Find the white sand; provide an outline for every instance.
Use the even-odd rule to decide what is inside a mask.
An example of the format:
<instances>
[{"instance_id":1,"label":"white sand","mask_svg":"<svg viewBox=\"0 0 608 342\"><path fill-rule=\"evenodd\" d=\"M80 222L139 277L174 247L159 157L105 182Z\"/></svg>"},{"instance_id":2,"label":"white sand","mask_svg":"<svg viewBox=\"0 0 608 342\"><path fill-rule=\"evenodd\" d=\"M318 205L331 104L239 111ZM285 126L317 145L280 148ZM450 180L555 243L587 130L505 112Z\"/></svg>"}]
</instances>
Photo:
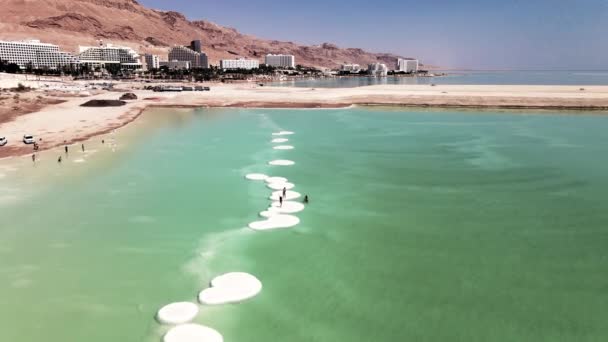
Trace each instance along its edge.
<instances>
[{"instance_id":1,"label":"white sand","mask_svg":"<svg viewBox=\"0 0 608 342\"><path fill-rule=\"evenodd\" d=\"M260 231L277 229L290 228L296 226L300 221L298 217L290 215L277 215L269 217L267 220L253 222L248 225L251 229Z\"/></svg>"},{"instance_id":2,"label":"white sand","mask_svg":"<svg viewBox=\"0 0 608 342\"><path fill-rule=\"evenodd\" d=\"M195 318L199 311L197 304L186 302L177 302L165 306L158 311L157 315L157 319L160 323L173 325L187 323L191 321Z\"/></svg>"},{"instance_id":3,"label":"white sand","mask_svg":"<svg viewBox=\"0 0 608 342\"><path fill-rule=\"evenodd\" d=\"M211 328L197 324L184 324L175 327L168 331L166 335L163 338L163 342L223 342L223 338L221 334L215 330Z\"/></svg>"},{"instance_id":4,"label":"white sand","mask_svg":"<svg viewBox=\"0 0 608 342\"><path fill-rule=\"evenodd\" d=\"M293 191L287 191L285 196L284 200L293 200L298 198L301 197L301 194L297 192ZM272 195L268 198L274 201L278 201L280 196L282 196L282 190L280 190L272 193Z\"/></svg>"},{"instance_id":5,"label":"white sand","mask_svg":"<svg viewBox=\"0 0 608 342\"><path fill-rule=\"evenodd\" d=\"M284 188L287 190L293 189L295 186L295 184L287 182L288 183L275 182L277 183L269 183L268 182L267 187L273 190L283 190Z\"/></svg>"},{"instance_id":6,"label":"white sand","mask_svg":"<svg viewBox=\"0 0 608 342\"><path fill-rule=\"evenodd\" d=\"M253 174L248 174L244 177L249 180L260 181L264 181L268 179L268 176L264 174L256 173L251 173Z\"/></svg>"},{"instance_id":7,"label":"white sand","mask_svg":"<svg viewBox=\"0 0 608 342\"><path fill-rule=\"evenodd\" d=\"M215 305L241 302L257 295L262 289L262 283L254 276L250 274L242 272L232 272L214 278L211 282L211 287L205 289L199 293L198 299L201 304L211 305Z\"/></svg>"},{"instance_id":8,"label":"white sand","mask_svg":"<svg viewBox=\"0 0 608 342\"><path fill-rule=\"evenodd\" d=\"M271 161L267 164L274 166L291 166L295 164L295 162L290 160L273 160L275 161Z\"/></svg>"},{"instance_id":9,"label":"white sand","mask_svg":"<svg viewBox=\"0 0 608 342\"><path fill-rule=\"evenodd\" d=\"M294 149L294 146L288 145L279 145L281 146L276 146L272 148L275 150L290 150Z\"/></svg>"}]
</instances>

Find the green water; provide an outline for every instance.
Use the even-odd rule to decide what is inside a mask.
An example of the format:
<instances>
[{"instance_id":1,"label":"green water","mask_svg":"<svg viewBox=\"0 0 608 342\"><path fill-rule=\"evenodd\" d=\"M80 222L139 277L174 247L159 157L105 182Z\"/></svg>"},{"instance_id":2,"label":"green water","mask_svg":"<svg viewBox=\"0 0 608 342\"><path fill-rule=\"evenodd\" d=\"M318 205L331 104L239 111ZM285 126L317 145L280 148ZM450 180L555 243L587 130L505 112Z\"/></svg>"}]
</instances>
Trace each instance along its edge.
<instances>
[{"instance_id":1,"label":"green water","mask_svg":"<svg viewBox=\"0 0 608 342\"><path fill-rule=\"evenodd\" d=\"M114 150L96 140L86 145L98 153L83 155L75 148L60 166L55 161L60 150L42 155L35 168L27 158L0 161L0 316L2 341L41 342L159 341L166 329L155 322L154 314L161 306L174 301L193 301L213 276L234 270L254 273L265 285L260 296L236 305L202 308L197 321L221 331L227 341L602 341L608 340L608 205L605 198L608 191L608 116L547 113L495 113L376 109L325 110L245 110L149 111L133 124L105 139L117 138ZM262 184L242 179L250 171L287 177L312 199L296 228L257 233L246 228L267 205L270 191ZM297 132L289 138L293 151L272 151L271 132L283 129ZM272 167L265 164L272 159L291 159L297 163L291 167Z\"/></svg>"}]
</instances>

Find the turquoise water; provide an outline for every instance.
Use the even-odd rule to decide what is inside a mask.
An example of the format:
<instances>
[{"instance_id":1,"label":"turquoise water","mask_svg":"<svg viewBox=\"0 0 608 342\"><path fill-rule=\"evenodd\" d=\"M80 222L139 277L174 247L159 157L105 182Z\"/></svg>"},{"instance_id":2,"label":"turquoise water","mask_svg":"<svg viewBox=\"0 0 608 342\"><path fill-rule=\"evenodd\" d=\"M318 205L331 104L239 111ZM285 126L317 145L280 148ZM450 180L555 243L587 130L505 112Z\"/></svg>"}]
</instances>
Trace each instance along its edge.
<instances>
[{"instance_id":1,"label":"turquoise water","mask_svg":"<svg viewBox=\"0 0 608 342\"><path fill-rule=\"evenodd\" d=\"M174 301L193 301L213 276L230 271L252 272L265 284L261 295L240 304L202 308L197 321L220 331L228 341L605 341L608 337L608 276L608 205L604 199L608 189L607 116L551 113L448 111L352 108L335 110L152 110L108 140L116 138L116 150L95 141L86 145L98 152L87 156L74 151L61 166L55 162L58 150L42 156L36 168L26 159L0 161L0 318L3 340L29 342L159 341L166 329L155 323L154 314L161 306ZM268 204L269 190L261 184L242 179L249 172L262 172L291 179L311 200L296 228L257 233L246 228ZM292 151L272 151L271 132L292 129ZM297 163L290 167L272 167L265 164L272 159L291 159Z\"/></svg>"},{"instance_id":2,"label":"turquoise water","mask_svg":"<svg viewBox=\"0 0 608 342\"><path fill-rule=\"evenodd\" d=\"M357 87L370 85L413 84L452 84L475 85L596 85L608 85L608 71L460 71L445 71L446 76L436 77L383 77L379 78L365 77L345 77L318 79L304 79L293 81L273 83L274 86L288 86L322 88L326 87L335 88Z\"/></svg>"}]
</instances>

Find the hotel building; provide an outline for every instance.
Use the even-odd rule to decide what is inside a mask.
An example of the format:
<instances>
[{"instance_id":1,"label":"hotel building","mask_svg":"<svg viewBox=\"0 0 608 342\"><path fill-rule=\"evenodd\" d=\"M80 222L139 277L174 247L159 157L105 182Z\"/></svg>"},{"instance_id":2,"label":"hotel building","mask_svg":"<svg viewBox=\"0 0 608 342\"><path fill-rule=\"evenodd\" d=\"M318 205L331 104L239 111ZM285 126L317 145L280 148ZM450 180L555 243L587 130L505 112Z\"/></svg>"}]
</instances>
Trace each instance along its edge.
<instances>
[{"instance_id":1,"label":"hotel building","mask_svg":"<svg viewBox=\"0 0 608 342\"><path fill-rule=\"evenodd\" d=\"M276 67L281 68L295 68L295 57L292 55L279 55L269 54L265 56L265 64L268 66Z\"/></svg>"},{"instance_id":2,"label":"hotel building","mask_svg":"<svg viewBox=\"0 0 608 342\"><path fill-rule=\"evenodd\" d=\"M187 70L191 68L192 66L189 61L170 60L172 61L162 61L159 63L160 67L166 67L171 70Z\"/></svg>"},{"instance_id":3,"label":"hotel building","mask_svg":"<svg viewBox=\"0 0 608 342\"><path fill-rule=\"evenodd\" d=\"M232 59L220 60L220 68L223 69L247 69L245 70L255 69L259 68L259 61L257 60L253 60L240 58L238 59Z\"/></svg>"},{"instance_id":4,"label":"hotel building","mask_svg":"<svg viewBox=\"0 0 608 342\"><path fill-rule=\"evenodd\" d=\"M414 73L418 72L419 64L418 60L398 59L398 67L397 71L409 73Z\"/></svg>"},{"instance_id":5,"label":"hotel building","mask_svg":"<svg viewBox=\"0 0 608 342\"><path fill-rule=\"evenodd\" d=\"M79 54L80 63L103 67L113 65L118 66L122 69L134 69L132 70L142 69L142 64L139 59L139 55L132 49L128 47L116 46L109 44L104 45L100 43L100 46L91 47L81 46L79 48L80 53Z\"/></svg>"},{"instance_id":6,"label":"hotel building","mask_svg":"<svg viewBox=\"0 0 608 342\"><path fill-rule=\"evenodd\" d=\"M358 73L361 69L360 65L358 64L343 64L341 67L341 71L346 72L354 73Z\"/></svg>"},{"instance_id":7,"label":"hotel building","mask_svg":"<svg viewBox=\"0 0 608 342\"><path fill-rule=\"evenodd\" d=\"M378 63L368 64L368 74L375 76L382 77L387 76L388 72L388 67L384 64Z\"/></svg>"},{"instance_id":8,"label":"hotel building","mask_svg":"<svg viewBox=\"0 0 608 342\"><path fill-rule=\"evenodd\" d=\"M0 60L19 65L23 70L29 66L35 69L56 69L60 67L78 64L78 59L72 55L68 53L60 51L58 46L53 44L42 43L38 40L12 41L4 41L0 40Z\"/></svg>"},{"instance_id":9,"label":"hotel building","mask_svg":"<svg viewBox=\"0 0 608 342\"><path fill-rule=\"evenodd\" d=\"M147 70L155 69L159 69L160 67L160 57L156 55L149 54L145 54L143 55Z\"/></svg>"},{"instance_id":10,"label":"hotel building","mask_svg":"<svg viewBox=\"0 0 608 342\"><path fill-rule=\"evenodd\" d=\"M182 46L173 46L169 52L168 57L169 61L186 61L190 62L190 68L208 68L208 59L205 53L195 51L191 48ZM193 49L197 47L194 40L192 44ZM200 44L198 44L198 48L200 48Z\"/></svg>"}]
</instances>

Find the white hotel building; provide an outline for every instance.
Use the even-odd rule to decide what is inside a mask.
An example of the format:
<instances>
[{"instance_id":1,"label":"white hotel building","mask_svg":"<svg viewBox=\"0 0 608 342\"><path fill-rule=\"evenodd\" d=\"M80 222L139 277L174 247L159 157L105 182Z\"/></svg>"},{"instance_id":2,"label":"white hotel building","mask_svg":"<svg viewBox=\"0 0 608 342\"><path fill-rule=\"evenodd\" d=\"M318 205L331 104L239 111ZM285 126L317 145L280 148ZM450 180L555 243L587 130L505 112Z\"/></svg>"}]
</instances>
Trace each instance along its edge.
<instances>
[{"instance_id":1,"label":"white hotel building","mask_svg":"<svg viewBox=\"0 0 608 342\"><path fill-rule=\"evenodd\" d=\"M240 59L220 60L220 68L223 69L247 69L245 70L255 69L259 68L259 62L258 60L254 60L246 59L238 58Z\"/></svg>"},{"instance_id":2,"label":"white hotel building","mask_svg":"<svg viewBox=\"0 0 608 342\"><path fill-rule=\"evenodd\" d=\"M0 60L19 65L20 68L24 69L30 66L35 69L56 69L59 67L78 64L78 59L72 55L68 53L60 51L58 46L53 44L42 43L38 40L12 41L4 41L0 40Z\"/></svg>"},{"instance_id":3,"label":"white hotel building","mask_svg":"<svg viewBox=\"0 0 608 342\"><path fill-rule=\"evenodd\" d=\"M416 73L418 70L419 66L419 62L418 60L398 59L398 66L397 71L401 72L412 73Z\"/></svg>"},{"instance_id":4,"label":"white hotel building","mask_svg":"<svg viewBox=\"0 0 608 342\"><path fill-rule=\"evenodd\" d=\"M91 64L91 65L104 67L110 65L116 65L123 69L142 69L142 64L140 60L140 57L136 51L128 47L116 46L109 44L105 45L101 44L98 46L90 47L82 46L78 47L80 52L79 57L81 64Z\"/></svg>"},{"instance_id":5,"label":"white hotel building","mask_svg":"<svg viewBox=\"0 0 608 342\"><path fill-rule=\"evenodd\" d=\"M265 56L265 64L268 66L276 67L281 68L295 68L295 57L292 55L279 55L269 54Z\"/></svg>"},{"instance_id":6,"label":"white hotel building","mask_svg":"<svg viewBox=\"0 0 608 342\"><path fill-rule=\"evenodd\" d=\"M374 76L383 77L387 76L388 72L388 67L384 64L378 63L368 64L368 74Z\"/></svg>"}]
</instances>

